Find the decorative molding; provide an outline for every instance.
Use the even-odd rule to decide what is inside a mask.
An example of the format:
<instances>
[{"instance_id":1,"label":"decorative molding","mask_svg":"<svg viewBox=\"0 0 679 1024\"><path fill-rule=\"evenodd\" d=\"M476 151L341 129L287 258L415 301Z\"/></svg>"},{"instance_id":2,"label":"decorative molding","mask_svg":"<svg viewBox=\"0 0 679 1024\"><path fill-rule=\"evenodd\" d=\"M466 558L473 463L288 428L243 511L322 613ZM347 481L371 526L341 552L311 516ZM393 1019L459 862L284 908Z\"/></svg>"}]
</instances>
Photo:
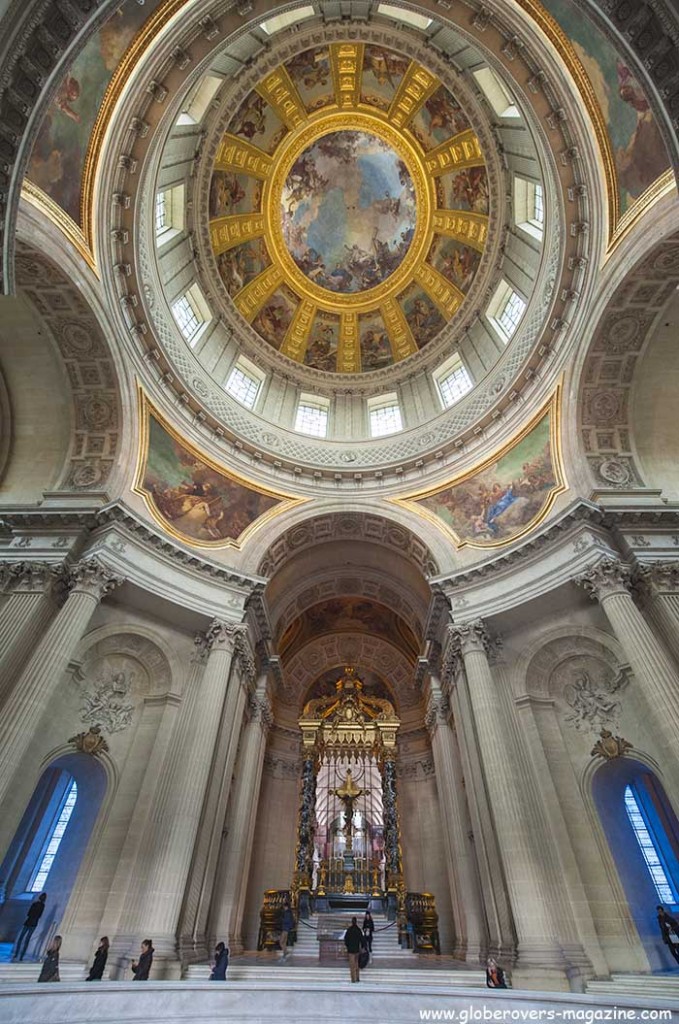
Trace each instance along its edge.
<instances>
[{"instance_id":1,"label":"decorative molding","mask_svg":"<svg viewBox=\"0 0 679 1024\"><path fill-rule=\"evenodd\" d=\"M598 757L604 760L612 760L626 755L629 751L633 749L633 744L621 737L617 736L613 736L609 730L602 729L600 733L600 738L595 744L591 751L590 757Z\"/></svg>"},{"instance_id":2,"label":"decorative molding","mask_svg":"<svg viewBox=\"0 0 679 1024\"><path fill-rule=\"evenodd\" d=\"M103 598L125 582L124 578L115 574L94 558L86 558L68 568L67 587L71 593L87 593L99 600Z\"/></svg>"},{"instance_id":3,"label":"decorative molding","mask_svg":"<svg viewBox=\"0 0 679 1024\"><path fill-rule=\"evenodd\" d=\"M594 566L581 575L575 578L573 582L585 589L592 600L602 600L609 596L617 594L631 594L632 574L630 567L617 559L609 558L603 558Z\"/></svg>"},{"instance_id":4,"label":"decorative molding","mask_svg":"<svg viewBox=\"0 0 679 1024\"><path fill-rule=\"evenodd\" d=\"M84 731L68 739L68 741L77 751L97 757L109 751L109 745L101 734L101 726L98 724L93 724L86 732Z\"/></svg>"}]
</instances>

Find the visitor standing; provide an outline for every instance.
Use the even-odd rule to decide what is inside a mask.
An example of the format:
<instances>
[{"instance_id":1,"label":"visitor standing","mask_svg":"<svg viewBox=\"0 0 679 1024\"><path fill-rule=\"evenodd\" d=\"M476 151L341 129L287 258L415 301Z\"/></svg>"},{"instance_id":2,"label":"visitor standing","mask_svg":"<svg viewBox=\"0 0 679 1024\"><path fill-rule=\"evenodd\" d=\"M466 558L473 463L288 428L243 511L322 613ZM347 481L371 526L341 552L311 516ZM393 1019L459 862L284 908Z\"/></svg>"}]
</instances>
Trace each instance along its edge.
<instances>
[{"instance_id":1,"label":"visitor standing","mask_svg":"<svg viewBox=\"0 0 679 1024\"><path fill-rule=\"evenodd\" d=\"M673 917L667 913L662 905L657 905L657 918L662 937L672 956L679 962L679 922Z\"/></svg>"},{"instance_id":2,"label":"visitor standing","mask_svg":"<svg viewBox=\"0 0 679 1024\"><path fill-rule=\"evenodd\" d=\"M40 974L38 978L38 982L60 982L59 969L59 954L63 938L59 935L55 935L47 950Z\"/></svg>"},{"instance_id":3,"label":"visitor standing","mask_svg":"<svg viewBox=\"0 0 679 1024\"><path fill-rule=\"evenodd\" d=\"M12 960L19 960L23 961L27 948L39 921L44 911L47 894L43 892L31 905L28 911L27 916L17 939L14 951L12 956Z\"/></svg>"},{"instance_id":4,"label":"visitor standing","mask_svg":"<svg viewBox=\"0 0 679 1024\"><path fill-rule=\"evenodd\" d=\"M102 936L94 958L93 963L86 981L102 980L107 961L109 946L109 940L107 936Z\"/></svg>"},{"instance_id":5,"label":"visitor standing","mask_svg":"<svg viewBox=\"0 0 679 1024\"><path fill-rule=\"evenodd\" d=\"M508 987L504 971L493 957L488 957L486 967L486 987L496 989L500 988L505 989Z\"/></svg>"},{"instance_id":6,"label":"visitor standing","mask_svg":"<svg viewBox=\"0 0 679 1024\"><path fill-rule=\"evenodd\" d=\"M367 949L370 954L372 954L373 937L375 929L374 921L371 914L370 910L367 910L363 920L363 933Z\"/></svg>"},{"instance_id":7,"label":"visitor standing","mask_svg":"<svg viewBox=\"0 0 679 1024\"><path fill-rule=\"evenodd\" d=\"M228 965L229 954L229 950L222 941L216 944L215 953L215 963L210 976L210 980L215 981L222 980L226 980L226 973Z\"/></svg>"},{"instance_id":8,"label":"visitor standing","mask_svg":"<svg viewBox=\"0 0 679 1024\"><path fill-rule=\"evenodd\" d=\"M357 918L352 916L352 922L350 927L346 930L344 938L345 945L347 949L350 969L351 982L359 982L360 978L359 973L359 954L365 943L363 934L357 923Z\"/></svg>"},{"instance_id":9,"label":"visitor standing","mask_svg":"<svg viewBox=\"0 0 679 1024\"><path fill-rule=\"evenodd\" d=\"M141 954L138 961L132 963L131 968L134 973L134 981L143 981L148 980L151 967L152 966L154 950L150 939L144 939L141 944Z\"/></svg>"},{"instance_id":10,"label":"visitor standing","mask_svg":"<svg viewBox=\"0 0 679 1024\"><path fill-rule=\"evenodd\" d=\"M294 930L295 923L294 918L290 904L286 902L284 908L282 921L281 925L280 944L283 959L287 958L287 945L290 932Z\"/></svg>"}]
</instances>

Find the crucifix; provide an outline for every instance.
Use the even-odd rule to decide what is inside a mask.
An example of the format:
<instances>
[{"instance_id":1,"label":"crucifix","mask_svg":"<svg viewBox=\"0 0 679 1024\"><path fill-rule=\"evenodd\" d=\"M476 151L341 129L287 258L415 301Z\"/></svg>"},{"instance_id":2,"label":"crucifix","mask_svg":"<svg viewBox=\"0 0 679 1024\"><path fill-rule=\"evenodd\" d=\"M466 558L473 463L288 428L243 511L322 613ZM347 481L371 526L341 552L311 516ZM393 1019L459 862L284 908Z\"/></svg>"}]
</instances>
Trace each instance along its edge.
<instances>
[{"instance_id":1,"label":"crucifix","mask_svg":"<svg viewBox=\"0 0 679 1024\"><path fill-rule=\"evenodd\" d=\"M346 777L342 786L334 791L335 795L339 798L344 807L345 820L344 833L346 841L346 850L351 852L353 842L352 829L354 801L364 792L354 782L351 774L351 770L348 768Z\"/></svg>"}]
</instances>

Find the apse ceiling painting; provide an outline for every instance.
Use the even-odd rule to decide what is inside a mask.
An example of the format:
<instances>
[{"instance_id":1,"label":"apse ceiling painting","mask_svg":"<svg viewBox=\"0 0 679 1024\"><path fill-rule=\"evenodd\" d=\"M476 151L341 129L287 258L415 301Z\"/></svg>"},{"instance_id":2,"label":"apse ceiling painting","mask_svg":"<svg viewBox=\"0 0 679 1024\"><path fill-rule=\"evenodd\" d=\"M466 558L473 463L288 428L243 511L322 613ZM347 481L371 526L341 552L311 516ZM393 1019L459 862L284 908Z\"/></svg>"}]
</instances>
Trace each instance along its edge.
<instances>
[{"instance_id":1,"label":"apse ceiling painting","mask_svg":"<svg viewBox=\"0 0 679 1024\"><path fill-rule=\"evenodd\" d=\"M142 496L153 517L167 532L186 543L200 547L240 547L255 531L275 517L303 501L255 485L226 471L182 438L151 406L140 391L140 412L143 426L136 481L134 491Z\"/></svg>"},{"instance_id":2,"label":"apse ceiling painting","mask_svg":"<svg viewBox=\"0 0 679 1024\"><path fill-rule=\"evenodd\" d=\"M417 513L447 532L457 547L495 548L517 540L532 530L545 518L558 494L566 489L560 447L560 387L546 408L540 411L507 446L477 467L441 486L391 500Z\"/></svg>"},{"instance_id":3,"label":"apse ceiling painting","mask_svg":"<svg viewBox=\"0 0 679 1024\"><path fill-rule=\"evenodd\" d=\"M424 348L455 316L475 280L487 239L490 213L486 164L478 138L455 96L424 66L384 47L357 43L335 43L302 52L264 78L236 109L217 152L209 198L211 242L221 281L241 314L266 343L295 361L329 372L359 373L391 365Z\"/></svg>"}]
</instances>

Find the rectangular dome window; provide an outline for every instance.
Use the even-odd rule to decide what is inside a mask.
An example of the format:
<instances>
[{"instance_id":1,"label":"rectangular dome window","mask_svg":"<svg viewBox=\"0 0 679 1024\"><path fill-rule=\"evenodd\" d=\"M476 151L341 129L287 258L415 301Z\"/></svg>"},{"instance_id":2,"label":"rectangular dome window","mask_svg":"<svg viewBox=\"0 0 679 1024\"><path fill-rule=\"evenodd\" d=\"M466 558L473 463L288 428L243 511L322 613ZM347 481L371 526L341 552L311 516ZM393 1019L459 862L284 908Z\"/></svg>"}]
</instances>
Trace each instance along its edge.
<instances>
[{"instance_id":1,"label":"rectangular dome window","mask_svg":"<svg viewBox=\"0 0 679 1024\"><path fill-rule=\"evenodd\" d=\"M539 241L543 240L544 226L544 194L543 185L515 175L514 180L514 215L516 226Z\"/></svg>"},{"instance_id":2,"label":"rectangular dome window","mask_svg":"<svg viewBox=\"0 0 679 1024\"><path fill-rule=\"evenodd\" d=\"M406 24L418 29L425 31L432 23L432 19L408 10L386 3L379 3L377 7L377 12L391 18L402 24Z\"/></svg>"},{"instance_id":3,"label":"rectangular dome window","mask_svg":"<svg viewBox=\"0 0 679 1024\"><path fill-rule=\"evenodd\" d=\"M154 213L155 221L155 232L156 244L158 248L162 247L166 242L180 233L184 227L184 184L156 192Z\"/></svg>"},{"instance_id":4,"label":"rectangular dome window","mask_svg":"<svg viewBox=\"0 0 679 1024\"><path fill-rule=\"evenodd\" d=\"M472 72L474 77L496 115L503 118L520 118L520 113L512 96L498 75L488 66Z\"/></svg>"},{"instance_id":5,"label":"rectangular dome window","mask_svg":"<svg viewBox=\"0 0 679 1024\"><path fill-rule=\"evenodd\" d=\"M505 344L515 332L526 309L526 301L504 280L498 288L486 314L487 318L497 334Z\"/></svg>"},{"instance_id":6,"label":"rectangular dome window","mask_svg":"<svg viewBox=\"0 0 679 1024\"><path fill-rule=\"evenodd\" d=\"M196 344L210 317L209 308L197 284L194 283L185 293L175 300L171 307L173 315L182 334L193 348Z\"/></svg>"},{"instance_id":7,"label":"rectangular dome window","mask_svg":"<svg viewBox=\"0 0 679 1024\"><path fill-rule=\"evenodd\" d=\"M302 394L297 409L295 423L295 431L322 438L327 437L329 402L316 396Z\"/></svg>"},{"instance_id":8,"label":"rectangular dome window","mask_svg":"<svg viewBox=\"0 0 679 1024\"><path fill-rule=\"evenodd\" d=\"M260 24L260 28L269 36L300 21L313 16L315 12L313 7L309 5L297 9L293 11L286 12L268 19Z\"/></svg>"},{"instance_id":9,"label":"rectangular dome window","mask_svg":"<svg viewBox=\"0 0 679 1024\"><path fill-rule=\"evenodd\" d=\"M395 393L368 400L368 405L370 432L372 437L379 437L391 434L403 430L401 410Z\"/></svg>"},{"instance_id":10,"label":"rectangular dome window","mask_svg":"<svg viewBox=\"0 0 679 1024\"><path fill-rule=\"evenodd\" d=\"M257 399L263 379L262 375L244 359L240 359L231 372L225 386L225 391L249 409L253 408Z\"/></svg>"},{"instance_id":11,"label":"rectangular dome window","mask_svg":"<svg viewBox=\"0 0 679 1024\"><path fill-rule=\"evenodd\" d=\"M473 388L473 383L459 355L456 354L444 364L436 374L435 379L443 406L448 409Z\"/></svg>"}]
</instances>

